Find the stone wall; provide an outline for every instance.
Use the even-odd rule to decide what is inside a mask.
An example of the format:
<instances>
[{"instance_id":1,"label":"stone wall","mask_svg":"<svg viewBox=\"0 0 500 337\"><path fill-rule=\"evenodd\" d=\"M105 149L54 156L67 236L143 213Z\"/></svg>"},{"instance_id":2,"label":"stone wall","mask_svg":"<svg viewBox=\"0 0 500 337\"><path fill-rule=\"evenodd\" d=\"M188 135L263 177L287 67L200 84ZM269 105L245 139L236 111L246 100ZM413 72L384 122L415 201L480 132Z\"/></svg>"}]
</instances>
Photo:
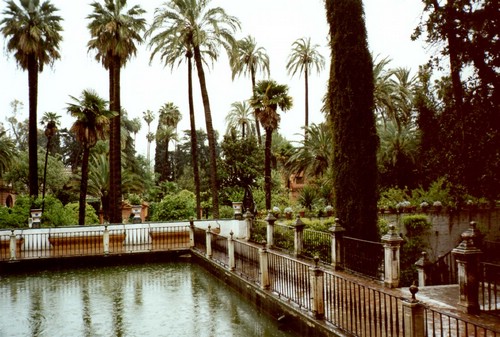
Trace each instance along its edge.
<instances>
[{"instance_id":1,"label":"stone wall","mask_svg":"<svg viewBox=\"0 0 500 337\"><path fill-rule=\"evenodd\" d=\"M457 246L460 242L462 233L468 229L471 221L475 221L480 231L485 235L487 240L496 241L500 241L500 208L486 209L468 210L449 212L443 210L439 212L415 213L382 214L381 217L388 221L389 224L394 224L399 231L404 236L406 231L402 224L402 220L405 216L418 214L422 214L427 216L432 225L432 228L429 234L428 241L429 248L428 252L430 260L434 260L438 257L447 253Z\"/></svg>"}]
</instances>

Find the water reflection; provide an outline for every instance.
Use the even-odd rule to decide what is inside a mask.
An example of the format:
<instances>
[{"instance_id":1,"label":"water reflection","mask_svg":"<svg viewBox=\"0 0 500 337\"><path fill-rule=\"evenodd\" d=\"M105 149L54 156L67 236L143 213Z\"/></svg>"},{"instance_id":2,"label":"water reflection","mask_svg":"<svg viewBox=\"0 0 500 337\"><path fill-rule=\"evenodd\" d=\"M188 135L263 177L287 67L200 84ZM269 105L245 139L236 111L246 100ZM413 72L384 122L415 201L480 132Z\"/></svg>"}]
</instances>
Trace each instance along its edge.
<instances>
[{"instance_id":1,"label":"water reflection","mask_svg":"<svg viewBox=\"0 0 500 337\"><path fill-rule=\"evenodd\" d=\"M170 263L168 264L148 264L139 266L115 267L95 269L91 268L59 272L43 272L25 276L7 276L0 278L0 336L177 336L292 336L279 330L272 320L258 312L199 266L187 263Z\"/></svg>"}]
</instances>

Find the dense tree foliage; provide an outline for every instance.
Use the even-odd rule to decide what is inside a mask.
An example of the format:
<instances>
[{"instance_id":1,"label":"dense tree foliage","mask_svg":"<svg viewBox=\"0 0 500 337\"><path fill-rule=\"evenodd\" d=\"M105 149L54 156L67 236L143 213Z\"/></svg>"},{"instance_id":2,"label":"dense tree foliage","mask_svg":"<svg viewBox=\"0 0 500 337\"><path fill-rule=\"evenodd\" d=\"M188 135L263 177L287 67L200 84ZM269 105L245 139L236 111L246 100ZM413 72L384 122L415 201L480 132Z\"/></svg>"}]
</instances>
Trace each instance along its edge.
<instances>
[{"instance_id":1,"label":"dense tree foliage","mask_svg":"<svg viewBox=\"0 0 500 337\"><path fill-rule=\"evenodd\" d=\"M21 7L12 0L6 2L7 7L2 13L4 17L0 22L2 34L8 39L7 50L14 53L16 61L21 68L28 71L29 93L29 132L27 136L29 140L29 187L31 196L37 197L38 193L37 144L37 113L38 91L38 73L43 71L45 65L50 64L60 58L59 45L62 40L62 27L60 23L63 19L55 14L59 10L48 1L21 1Z\"/></svg>"},{"instance_id":2,"label":"dense tree foliage","mask_svg":"<svg viewBox=\"0 0 500 337\"><path fill-rule=\"evenodd\" d=\"M374 103L373 94L374 90L372 58L368 50L365 24L362 4L362 0L326 0L327 21L330 27L331 69L328 90L327 105L333 131L333 163L335 170L333 177L334 206L336 215L342 222L350 236L373 240L377 239L377 168L376 155L379 142L375 126Z\"/></svg>"}]
</instances>

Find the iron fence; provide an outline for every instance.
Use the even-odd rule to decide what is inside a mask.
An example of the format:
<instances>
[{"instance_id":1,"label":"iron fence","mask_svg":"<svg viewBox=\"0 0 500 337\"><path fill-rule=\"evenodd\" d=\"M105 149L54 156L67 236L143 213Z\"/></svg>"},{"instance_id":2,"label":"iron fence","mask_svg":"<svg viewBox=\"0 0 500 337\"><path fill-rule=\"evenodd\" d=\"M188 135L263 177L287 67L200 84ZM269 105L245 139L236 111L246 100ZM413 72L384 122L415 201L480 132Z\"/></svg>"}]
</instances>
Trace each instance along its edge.
<instances>
[{"instance_id":1,"label":"iron fence","mask_svg":"<svg viewBox=\"0 0 500 337\"><path fill-rule=\"evenodd\" d=\"M279 224L274 224L273 243L273 247L284 251L289 253L293 253L294 249L294 231L293 227L285 225Z\"/></svg>"},{"instance_id":2,"label":"iron fence","mask_svg":"<svg viewBox=\"0 0 500 337\"><path fill-rule=\"evenodd\" d=\"M500 310L500 265L484 262L479 264L479 295L481 309L487 311L495 311Z\"/></svg>"},{"instance_id":3,"label":"iron fence","mask_svg":"<svg viewBox=\"0 0 500 337\"><path fill-rule=\"evenodd\" d=\"M325 319L336 326L357 336L381 336L385 337L400 336L404 336L402 299L379 290L347 279L334 274L325 270L324 279L325 313Z\"/></svg>"},{"instance_id":4,"label":"iron fence","mask_svg":"<svg viewBox=\"0 0 500 337\"><path fill-rule=\"evenodd\" d=\"M455 259L451 251L439 257L433 264L429 266L428 274L428 278L425 285L441 285L458 284L457 267Z\"/></svg>"},{"instance_id":5,"label":"iron fence","mask_svg":"<svg viewBox=\"0 0 500 337\"><path fill-rule=\"evenodd\" d=\"M454 315L436 310L426 306L424 311L425 321L425 336L435 337L436 336L446 336L453 337L457 336L464 337L495 337L499 336L498 330L493 327L489 327L479 324L476 322L472 322Z\"/></svg>"},{"instance_id":6,"label":"iron fence","mask_svg":"<svg viewBox=\"0 0 500 337\"><path fill-rule=\"evenodd\" d=\"M212 259L217 262L224 266L228 267L228 239L225 237L218 234L213 233L212 232L211 237Z\"/></svg>"},{"instance_id":7,"label":"iron fence","mask_svg":"<svg viewBox=\"0 0 500 337\"><path fill-rule=\"evenodd\" d=\"M331 263L331 240L332 242L331 236L329 233L318 231L313 230L305 229L303 239L303 250L302 254L306 257L311 258L318 256L322 262L329 264Z\"/></svg>"},{"instance_id":8,"label":"iron fence","mask_svg":"<svg viewBox=\"0 0 500 337\"><path fill-rule=\"evenodd\" d=\"M343 248L344 268L349 271L357 274L361 274L365 276L379 280L383 280L384 274L384 248L382 243L369 241L350 237L344 237L343 243Z\"/></svg>"},{"instance_id":9,"label":"iron fence","mask_svg":"<svg viewBox=\"0 0 500 337\"><path fill-rule=\"evenodd\" d=\"M256 283L260 282L259 278L260 272L259 248L255 246L239 241L234 241L235 267L234 272L251 282Z\"/></svg>"},{"instance_id":10,"label":"iron fence","mask_svg":"<svg viewBox=\"0 0 500 337\"><path fill-rule=\"evenodd\" d=\"M204 253L206 252L206 230L204 229L194 227L194 249Z\"/></svg>"},{"instance_id":11,"label":"iron fence","mask_svg":"<svg viewBox=\"0 0 500 337\"><path fill-rule=\"evenodd\" d=\"M309 265L303 262L298 261L271 251L268 251L268 262L270 285L270 290L287 299L295 303L301 308L311 310L310 276L309 269Z\"/></svg>"}]
</instances>

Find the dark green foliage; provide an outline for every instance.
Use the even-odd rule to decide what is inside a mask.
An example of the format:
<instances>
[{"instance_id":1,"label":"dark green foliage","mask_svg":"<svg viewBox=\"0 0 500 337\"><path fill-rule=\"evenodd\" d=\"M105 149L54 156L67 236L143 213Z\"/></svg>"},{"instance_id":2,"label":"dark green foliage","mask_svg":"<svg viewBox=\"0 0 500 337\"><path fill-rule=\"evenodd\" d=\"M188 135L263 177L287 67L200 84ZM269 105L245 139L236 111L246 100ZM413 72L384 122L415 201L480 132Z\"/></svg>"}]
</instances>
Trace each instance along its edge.
<instances>
[{"instance_id":1,"label":"dark green foliage","mask_svg":"<svg viewBox=\"0 0 500 337\"><path fill-rule=\"evenodd\" d=\"M242 195L245 188L248 187L255 188L257 184L257 180L263 176L264 166L264 155L262 150L258 144L256 137L244 138L240 138L234 133L225 135L221 145L221 157L218 162L218 171L221 190L221 204L229 205L233 201L243 201L243 198L236 200L230 200L233 193L234 195L234 189L241 191Z\"/></svg>"},{"instance_id":2,"label":"dark green foliage","mask_svg":"<svg viewBox=\"0 0 500 337\"><path fill-rule=\"evenodd\" d=\"M415 264L420 257L422 252L425 251L428 246L426 239L428 233L431 227L431 223L427 217L423 215L412 215L403 217L402 222L406 230L405 240L401 248L400 256L401 260L401 286L408 286L412 284L412 282L417 280L418 276Z\"/></svg>"},{"instance_id":3,"label":"dark green foliage","mask_svg":"<svg viewBox=\"0 0 500 337\"><path fill-rule=\"evenodd\" d=\"M346 235L371 240L377 240L377 168L376 155L379 142L375 126L374 104L373 93L374 89L372 60L368 48L361 0L328 0L325 2L327 13L327 20L330 26L330 43L332 56L326 105L333 130L334 151L333 162L335 169L333 175L334 206L336 216L341 219L347 231Z\"/></svg>"},{"instance_id":4,"label":"dark green foliage","mask_svg":"<svg viewBox=\"0 0 500 337\"><path fill-rule=\"evenodd\" d=\"M193 193L184 189L178 193L166 195L161 202L152 204L151 215L151 221L187 220L190 218L195 216L195 197Z\"/></svg>"}]
</instances>

